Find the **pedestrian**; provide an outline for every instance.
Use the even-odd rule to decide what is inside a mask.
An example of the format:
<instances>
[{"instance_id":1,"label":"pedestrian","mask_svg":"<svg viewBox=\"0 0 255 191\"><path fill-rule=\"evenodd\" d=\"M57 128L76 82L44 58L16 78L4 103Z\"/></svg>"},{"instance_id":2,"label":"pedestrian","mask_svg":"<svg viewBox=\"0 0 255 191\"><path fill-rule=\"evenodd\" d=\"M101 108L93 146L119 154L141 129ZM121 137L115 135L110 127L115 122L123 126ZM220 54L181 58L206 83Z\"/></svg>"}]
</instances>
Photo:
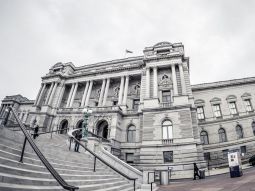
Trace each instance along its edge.
<instances>
[{"instance_id":1,"label":"pedestrian","mask_svg":"<svg viewBox=\"0 0 255 191\"><path fill-rule=\"evenodd\" d=\"M201 176L199 174L199 170L195 162L194 164L194 176L193 180L196 180L196 176L200 177L198 178L201 179Z\"/></svg>"},{"instance_id":2,"label":"pedestrian","mask_svg":"<svg viewBox=\"0 0 255 191\"><path fill-rule=\"evenodd\" d=\"M79 152L79 146L80 146L78 142L79 140L80 141L82 137L82 133L80 129L79 131L76 131L75 137L78 141L75 141L75 146L74 150L75 152Z\"/></svg>"},{"instance_id":3,"label":"pedestrian","mask_svg":"<svg viewBox=\"0 0 255 191\"><path fill-rule=\"evenodd\" d=\"M33 138L36 139L36 137L40 136L38 134L39 129L39 125L37 124L36 123L34 130Z\"/></svg>"}]
</instances>

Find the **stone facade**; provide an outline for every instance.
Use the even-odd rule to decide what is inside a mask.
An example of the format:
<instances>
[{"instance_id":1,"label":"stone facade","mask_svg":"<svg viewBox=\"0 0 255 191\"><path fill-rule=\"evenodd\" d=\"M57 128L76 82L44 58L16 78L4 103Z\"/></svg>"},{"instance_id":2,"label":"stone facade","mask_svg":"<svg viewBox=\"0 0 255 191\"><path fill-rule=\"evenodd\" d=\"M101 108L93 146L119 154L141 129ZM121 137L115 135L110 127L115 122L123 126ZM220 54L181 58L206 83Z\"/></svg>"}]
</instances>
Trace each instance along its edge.
<instances>
[{"instance_id":1,"label":"stone facade","mask_svg":"<svg viewBox=\"0 0 255 191\"><path fill-rule=\"evenodd\" d=\"M211 165L218 165L217 161L224 159L223 153L232 149L239 149L244 145L247 153L253 153L254 135L252 124L255 115L252 107L248 112L249 103L255 106L254 95L255 78L242 79L190 86L189 65L189 58L184 56L184 46L180 43L161 42L151 47L145 47L143 56L127 58L78 67L76 67L71 63L58 63L53 66L46 75L42 77L42 84L35 101L30 101L19 95L17 96L27 100L19 101L13 99L11 103L8 95L2 102L1 115L7 104L15 107L18 113L25 113L24 123L31 126L36 122L47 131L65 128L81 128L83 108L90 107L93 112L89 119L89 130L110 140L113 154L130 163L137 168L145 171L149 170L173 168L173 176L177 178L191 177L193 172L193 163L195 162L201 167L205 167L208 163L204 160L204 156L211 161ZM224 129L227 139L219 144L219 128ZM243 137L237 137L236 125L241 125ZM233 103L235 103L237 113L234 113ZM230 103L233 114L230 115ZM208 137L206 142L204 134Z\"/></svg>"}]
</instances>

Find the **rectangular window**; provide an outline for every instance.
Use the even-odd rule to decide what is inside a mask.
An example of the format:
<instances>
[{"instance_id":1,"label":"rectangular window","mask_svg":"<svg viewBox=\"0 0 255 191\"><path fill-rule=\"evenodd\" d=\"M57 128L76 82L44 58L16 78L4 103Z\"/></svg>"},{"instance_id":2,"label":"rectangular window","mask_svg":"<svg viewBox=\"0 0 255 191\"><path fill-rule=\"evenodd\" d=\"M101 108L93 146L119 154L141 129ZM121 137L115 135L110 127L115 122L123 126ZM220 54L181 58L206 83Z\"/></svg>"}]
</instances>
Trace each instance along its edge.
<instances>
[{"instance_id":1,"label":"rectangular window","mask_svg":"<svg viewBox=\"0 0 255 191\"><path fill-rule=\"evenodd\" d=\"M241 153L242 154L246 154L246 146L242 146L240 147Z\"/></svg>"},{"instance_id":2,"label":"rectangular window","mask_svg":"<svg viewBox=\"0 0 255 191\"><path fill-rule=\"evenodd\" d=\"M223 154L223 158L227 158L228 156L228 154L229 150L227 149L223 150L222 149Z\"/></svg>"},{"instance_id":3,"label":"rectangular window","mask_svg":"<svg viewBox=\"0 0 255 191\"><path fill-rule=\"evenodd\" d=\"M236 103L234 102L229 102L229 106L230 112L232 115L236 115L237 113Z\"/></svg>"},{"instance_id":4,"label":"rectangular window","mask_svg":"<svg viewBox=\"0 0 255 191\"><path fill-rule=\"evenodd\" d=\"M204 107L202 106L198 106L197 109L197 116L199 120L204 120L205 118L204 111Z\"/></svg>"},{"instance_id":5,"label":"rectangular window","mask_svg":"<svg viewBox=\"0 0 255 191\"><path fill-rule=\"evenodd\" d=\"M249 112L253 111L250 99L246 99L248 100L244 100L245 106L247 111Z\"/></svg>"},{"instance_id":6,"label":"rectangular window","mask_svg":"<svg viewBox=\"0 0 255 191\"><path fill-rule=\"evenodd\" d=\"M138 110L140 102L140 99L134 99L133 102L133 108L134 110Z\"/></svg>"},{"instance_id":7,"label":"rectangular window","mask_svg":"<svg viewBox=\"0 0 255 191\"><path fill-rule=\"evenodd\" d=\"M95 102L95 106L97 107L98 106L98 102L96 100Z\"/></svg>"},{"instance_id":8,"label":"rectangular window","mask_svg":"<svg viewBox=\"0 0 255 191\"><path fill-rule=\"evenodd\" d=\"M210 156L210 152L206 152L205 154L204 152L204 159L208 161L211 159Z\"/></svg>"},{"instance_id":9,"label":"rectangular window","mask_svg":"<svg viewBox=\"0 0 255 191\"><path fill-rule=\"evenodd\" d=\"M163 153L164 163L174 162L173 161L173 151L164 151Z\"/></svg>"},{"instance_id":10,"label":"rectangular window","mask_svg":"<svg viewBox=\"0 0 255 191\"><path fill-rule=\"evenodd\" d=\"M213 109L215 117L217 118L222 117L220 106L220 104L215 104L214 106L213 104Z\"/></svg>"},{"instance_id":11,"label":"rectangular window","mask_svg":"<svg viewBox=\"0 0 255 191\"><path fill-rule=\"evenodd\" d=\"M113 101L113 106L117 106L118 102L119 101Z\"/></svg>"},{"instance_id":12,"label":"rectangular window","mask_svg":"<svg viewBox=\"0 0 255 191\"><path fill-rule=\"evenodd\" d=\"M162 102L169 103L170 103L171 99L171 95L170 91L162 91Z\"/></svg>"},{"instance_id":13,"label":"rectangular window","mask_svg":"<svg viewBox=\"0 0 255 191\"><path fill-rule=\"evenodd\" d=\"M134 163L134 153L126 153L126 162L129 163Z\"/></svg>"}]
</instances>

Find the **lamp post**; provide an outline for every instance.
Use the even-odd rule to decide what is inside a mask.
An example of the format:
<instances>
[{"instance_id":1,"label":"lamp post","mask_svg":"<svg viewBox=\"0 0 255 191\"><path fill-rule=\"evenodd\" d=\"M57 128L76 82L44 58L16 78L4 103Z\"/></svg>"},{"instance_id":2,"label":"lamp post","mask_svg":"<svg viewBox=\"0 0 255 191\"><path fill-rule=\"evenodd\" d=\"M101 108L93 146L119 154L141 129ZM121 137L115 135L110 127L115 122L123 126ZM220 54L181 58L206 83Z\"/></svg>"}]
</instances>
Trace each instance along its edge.
<instances>
[{"instance_id":1,"label":"lamp post","mask_svg":"<svg viewBox=\"0 0 255 191\"><path fill-rule=\"evenodd\" d=\"M92 112L92 110L87 107L83 109L84 119L82 125L82 138L85 142L85 144L88 140L88 119Z\"/></svg>"}]
</instances>

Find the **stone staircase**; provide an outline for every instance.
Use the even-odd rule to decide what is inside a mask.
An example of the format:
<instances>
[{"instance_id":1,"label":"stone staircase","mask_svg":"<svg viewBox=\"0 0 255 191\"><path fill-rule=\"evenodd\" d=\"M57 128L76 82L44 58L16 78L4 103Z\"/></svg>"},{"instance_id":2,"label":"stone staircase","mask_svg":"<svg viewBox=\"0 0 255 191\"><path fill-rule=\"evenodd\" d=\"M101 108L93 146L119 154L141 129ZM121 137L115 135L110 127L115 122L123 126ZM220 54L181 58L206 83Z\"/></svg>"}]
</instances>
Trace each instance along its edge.
<instances>
[{"instance_id":1,"label":"stone staircase","mask_svg":"<svg viewBox=\"0 0 255 191\"><path fill-rule=\"evenodd\" d=\"M37 145L45 156L56 170L68 184L79 187L79 190L94 191L133 191L133 182L130 182L126 179L108 167L98 161L96 164L96 172L93 172L94 158L83 150L85 149L80 148L80 154L69 150L67 136L63 135L53 134L52 139L51 139L50 134L45 134L39 136L35 141ZM19 163L24 137L22 132L0 127L0 191L40 190L44 190L55 191L64 190L48 171L31 148L27 141L23 162L24 163Z\"/></svg>"}]
</instances>

